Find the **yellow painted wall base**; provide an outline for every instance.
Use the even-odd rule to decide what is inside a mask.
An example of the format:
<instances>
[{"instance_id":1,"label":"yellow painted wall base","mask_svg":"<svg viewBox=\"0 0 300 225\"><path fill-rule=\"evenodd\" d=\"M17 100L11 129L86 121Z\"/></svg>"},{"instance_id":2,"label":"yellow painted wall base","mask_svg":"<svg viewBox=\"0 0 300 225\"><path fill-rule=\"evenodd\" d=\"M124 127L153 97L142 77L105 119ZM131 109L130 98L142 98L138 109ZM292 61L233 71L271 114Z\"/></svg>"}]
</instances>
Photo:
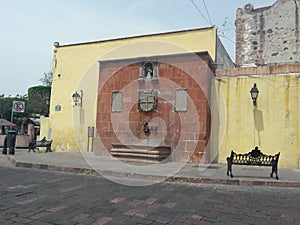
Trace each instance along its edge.
<instances>
[{"instance_id":1,"label":"yellow painted wall base","mask_svg":"<svg viewBox=\"0 0 300 225\"><path fill-rule=\"evenodd\" d=\"M263 153L273 155L279 152L281 153L279 160L279 167L295 168L299 168L299 160L300 156L299 139L300 132L299 121L299 112L300 93L299 84L300 74L279 74L260 76L230 77L222 77L214 82L215 87L214 89L215 103L217 106L218 111L215 110L217 121L213 121L213 130L218 129L218 136L212 137L219 146L213 146L219 148L218 158L218 162L225 163L232 149L237 153L245 153L249 152L257 145ZM250 90L253 86L256 82L259 93L256 108L253 104L250 94Z\"/></svg>"}]
</instances>

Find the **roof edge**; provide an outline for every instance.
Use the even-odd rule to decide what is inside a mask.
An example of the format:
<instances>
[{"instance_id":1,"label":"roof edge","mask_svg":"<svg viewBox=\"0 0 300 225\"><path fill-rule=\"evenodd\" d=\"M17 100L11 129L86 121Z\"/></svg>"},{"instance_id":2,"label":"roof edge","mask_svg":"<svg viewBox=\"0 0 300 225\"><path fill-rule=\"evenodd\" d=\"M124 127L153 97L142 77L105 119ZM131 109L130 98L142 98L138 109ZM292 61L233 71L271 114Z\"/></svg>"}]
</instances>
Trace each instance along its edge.
<instances>
[{"instance_id":1,"label":"roof edge","mask_svg":"<svg viewBox=\"0 0 300 225\"><path fill-rule=\"evenodd\" d=\"M211 57L208 51L202 51L200 52L192 52L180 53L170 54L151 56L146 56L140 57L126 58L112 59L98 60L99 63L109 63L114 62L135 61L133 62L139 61L158 60L161 58L170 58L186 56L196 55L197 57L206 56L208 57L209 61L213 63L214 61Z\"/></svg>"},{"instance_id":2,"label":"roof edge","mask_svg":"<svg viewBox=\"0 0 300 225\"><path fill-rule=\"evenodd\" d=\"M216 27L212 26L211 27L197 28L182 30L165 32L157 33L147 34L132 36L116 38L109 39L96 41L82 42L70 44L62 45L59 44L59 42L54 42L54 48L69 47L81 45L85 45L101 43L106 42L124 40L136 38L148 37L162 35L168 35L172 34L189 32L205 30L212 29Z\"/></svg>"}]
</instances>

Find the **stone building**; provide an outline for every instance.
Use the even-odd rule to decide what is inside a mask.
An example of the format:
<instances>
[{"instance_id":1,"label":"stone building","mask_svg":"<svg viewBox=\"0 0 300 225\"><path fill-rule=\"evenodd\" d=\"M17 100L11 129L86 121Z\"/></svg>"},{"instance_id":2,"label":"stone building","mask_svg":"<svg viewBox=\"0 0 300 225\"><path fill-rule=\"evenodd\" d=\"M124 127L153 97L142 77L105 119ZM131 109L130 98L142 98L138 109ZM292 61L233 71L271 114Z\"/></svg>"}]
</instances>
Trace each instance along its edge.
<instances>
[{"instance_id":1,"label":"stone building","mask_svg":"<svg viewBox=\"0 0 300 225\"><path fill-rule=\"evenodd\" d=\"M271 6L260 8L255 8L251 3L247 4L242 8L237 9L236 14L236 62L237 66L254 65L285 64L299 62L300 60L300 54L299 39L300 33L299 26L300 20L299 16L300 10L300 0L278 0Z\"/></svg>"},{"instance_id":2,"label":"stone building","mask_svg":"<svg viewBox=\"0 0 300 225\"><path fill-rule=\"evenodd\" d=\"M50 130L54 150L63 151L88 149L88 134L94 137L93 146L94 153L98 155L123 155L132 158L144 151L150 157L153 152L146 151L150 148L167 155L168 160L177 161L203 162L212 160L216 154L212 154L211 123L211 89L216 67L226 68L234 66L218 37L215 27L204 28L102 41L65 45L55 43L53 67L53 78L51 94L50 117L42 120L41 135L46 137ZM162 156L156 154L153 158Z\"/></svg>"}]
</instances>

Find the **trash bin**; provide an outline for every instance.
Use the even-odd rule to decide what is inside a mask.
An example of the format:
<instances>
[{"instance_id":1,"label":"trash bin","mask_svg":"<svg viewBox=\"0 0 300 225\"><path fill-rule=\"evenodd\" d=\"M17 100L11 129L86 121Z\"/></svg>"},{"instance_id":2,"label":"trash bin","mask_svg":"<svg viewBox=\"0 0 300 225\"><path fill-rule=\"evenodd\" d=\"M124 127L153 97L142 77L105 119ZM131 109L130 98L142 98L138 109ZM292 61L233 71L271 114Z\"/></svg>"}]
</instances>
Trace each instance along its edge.
<instances>
[{"instance_id":1,"label":"trash bin","mask_svg":"<svg viewBox=\"0 0 300 225\"><path fill-rule=\"evenodd\" d=\"M17 132L14 130L9 130L7 136L7 147L9 150L9 154L13 155L15 154L15 150L16 136Z\"/></svg>"},{"instance_id":2,"label":"trash bin","mask_svg":"<svg viewBox=\"0 0 300 225\"><path fill-rule=\"evenodd\" d=\"M2 154L7 154L7 136L5 136L4 141L4 146L3 147Z\"/></svg>"}]
</instances>

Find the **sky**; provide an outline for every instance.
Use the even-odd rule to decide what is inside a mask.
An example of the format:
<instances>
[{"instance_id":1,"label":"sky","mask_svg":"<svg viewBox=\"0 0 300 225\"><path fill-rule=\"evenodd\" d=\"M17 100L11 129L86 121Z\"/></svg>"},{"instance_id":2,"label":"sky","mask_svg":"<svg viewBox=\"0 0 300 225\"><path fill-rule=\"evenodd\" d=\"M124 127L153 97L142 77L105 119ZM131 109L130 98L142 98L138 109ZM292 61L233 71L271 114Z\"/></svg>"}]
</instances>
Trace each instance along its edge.
<instances>
[{"instance_id":1,"label":"sky","mask_svg":"<svg viewBox=\"0 0 300 225\"><path fill-rule=\"evenodd\" d=\"M40 80L50 70L53 56L53 42L58 41L61 45L103 40L149 34L215 26L218 28L219 37L233 60L235 49L235 11L250 2L257 8L272 5L276 0L154 0L0 0L0 95L11 96L27 94L28 88L43 84Z\"/></svg>"}]
</instances>

